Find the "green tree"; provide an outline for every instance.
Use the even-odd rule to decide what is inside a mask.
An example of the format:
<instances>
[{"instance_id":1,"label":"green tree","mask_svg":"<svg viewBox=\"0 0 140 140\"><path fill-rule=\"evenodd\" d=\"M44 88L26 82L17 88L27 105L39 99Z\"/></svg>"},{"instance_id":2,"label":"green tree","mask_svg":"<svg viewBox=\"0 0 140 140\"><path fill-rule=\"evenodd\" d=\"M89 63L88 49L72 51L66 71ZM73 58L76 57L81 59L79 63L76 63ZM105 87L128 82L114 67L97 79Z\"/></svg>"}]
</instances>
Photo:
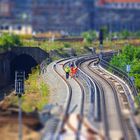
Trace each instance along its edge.
<instances>
[{"instance_id":1,"label":"green tree","mask_svg":"<svg viewBox=\"0 0 140 140\"><path fill-rule=\"evenodd\" d=\"M64 48L70 48L71 46L72 45L68 43L64 43Z\"/></svg>"},{"instance_id":2,"label":"green tree","mask_svg":"<svg viewBox=\"0 0 140 140\"><path fill-rule=\"evenodd\" d=\"M119 37L123 39L127 39L131 34L129 31L125 30L123 30L123 31L119 33Z\"/></svg>"},{"instance_id":3,"label":"green tree","mask_svg":"<svg viewBox=\"0 0 140 140\"><path fill-rule=\"evenodd\" d=\"M82 35L83 39L84 37L84 42L91 44L93 40L93 39L97 38L96 33L95 31L91 31L87 32L83 32Z\"/></svg>"},{"instance_id":4,"label":"green tree","mask_svg":"<svg viewBox=\"0 0 140 140\"><path fill-rule=\"evenodd\" d=\"M118 55L120 56L115 56L111 59L110 64L122 69L123 70L125 71L127 62L127 60L123 54Z\"/></svg>"},{"instance_id":5,"label":"green tree","mask_svg":"<svg viewBox=\"0 0 140 140\"><path fill-rule=\"evenodd\" d=\"M0 37L0 46L4 48L5 49L7 49L11 47L20 46L22 45L21 41L19 36L17 35L5 33Z\"/></svg>"},{"instance_id":6,"label":"green tree","mask_svg":"<svg viewBox=\"0 0 140 140\"><path fill-rule=\"evenodd\" d=\"M140 61L135 60L134 62L133 60L131 71L131 73L136 74L140 74Z\"/></svg>"},{"instance_id":7,"label":"green tree","mask_svg":"<svg viewBox=\"0 0 140 140\"><path fill-rule=\"evenodd\" d=\"M130 63L131 63L134 58L135 54L135 50L134 46L128 45L127 46L126 45L122 51L122 55L124 55L124 56L127 60L128 65Z\"/></svg>"},{"instance_id":8,"label":"green tree","mask_svg":"<svg viewBox=\"0 0 140 140\"><path fill-rule=\"evenodd\" d=\"M103 26L101 29L103 32L103 36L105 40L107 37L109 38L110 34L109 36L109 30L107 26Z\"/></svg>"},{"instance_id":9,"label":"green tree","mask_svg":"<svg viewBox=\"0 0 140 140\"><path fill-rule=\"evenodd\" d=\"M135 51L135 56L134 57L139 60L140 60L140 48L137 48Z\"/></svg>"},{"instance_id":10,"label":"green tree","mask_svg":"<svg viewBox=\"0 0 140 140\"><path fill-rule=\"evenodd\" d=\"M124 48L122 51L122 53L116 56L114 56L110 62L110 64L111 64L117 67L123 69L121 70L125 70L125 68L127 64L131 64L131 68L130 75L134 77L135 79L135 81L134 82L137 89L139 93L140 93L140 49L138 48L134 48L134 46L131 46L129 45L125 47ZM140 104L140 100L137 99L140 99L140 94L139 95L135 98L135 102L139 105Z\"/></svg>"}]
</instances>

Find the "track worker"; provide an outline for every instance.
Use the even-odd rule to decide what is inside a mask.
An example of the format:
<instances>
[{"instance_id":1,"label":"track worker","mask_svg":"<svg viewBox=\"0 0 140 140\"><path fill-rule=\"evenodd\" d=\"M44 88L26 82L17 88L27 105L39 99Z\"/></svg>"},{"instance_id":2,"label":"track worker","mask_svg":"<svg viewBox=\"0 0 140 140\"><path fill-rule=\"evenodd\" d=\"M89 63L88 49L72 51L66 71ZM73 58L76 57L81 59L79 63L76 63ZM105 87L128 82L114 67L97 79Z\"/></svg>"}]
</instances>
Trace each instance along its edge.
<instances>
[{"instance_id":1,"label":"track worker","mask_svg":"<svg viewBox=\"0 0 140 140\"><path fill-rule=\"evenodd\" d=\"M70 68L69 66L66 66L64 70L65 70L66 75L66 79L68 79L69 78Z\"/></svg>"},{"instance_id":2,"label":"track worker","mask_svg":"<svg viewBox=\"0 0 140 140\"><path fill-rule=\"evenodd\" d=\"M73 65L70 69L70 74L72 79L74 77L75 69Z\"/></svg>"},{"instance_id":3,"label":"track worker","mask_svg":"<svg viewBox=\"0 0 140 140\"><path fill-rule=\"evenodd\" d=\"M77 67L71 67L71 77L75 77L77 73L78 69Z\"/></svg>"}]
</instances>

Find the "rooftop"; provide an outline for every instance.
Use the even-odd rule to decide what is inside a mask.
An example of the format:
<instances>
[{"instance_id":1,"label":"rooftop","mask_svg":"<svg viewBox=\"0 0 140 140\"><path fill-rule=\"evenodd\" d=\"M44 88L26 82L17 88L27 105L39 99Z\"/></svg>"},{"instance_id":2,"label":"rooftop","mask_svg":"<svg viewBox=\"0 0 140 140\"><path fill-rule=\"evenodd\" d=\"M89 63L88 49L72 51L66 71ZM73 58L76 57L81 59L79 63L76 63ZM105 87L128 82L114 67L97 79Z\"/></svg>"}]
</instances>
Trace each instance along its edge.
<instances>
[{"instance_id":1,"label":"rooftop","mask_svg":"<svg viewBox=\"0 0 140 140\"><path fill-rule=\"evenodd\" d=\"M104 0L106 4L107 3L140 3L140 0Z\"/></svg>"}]
</instances>

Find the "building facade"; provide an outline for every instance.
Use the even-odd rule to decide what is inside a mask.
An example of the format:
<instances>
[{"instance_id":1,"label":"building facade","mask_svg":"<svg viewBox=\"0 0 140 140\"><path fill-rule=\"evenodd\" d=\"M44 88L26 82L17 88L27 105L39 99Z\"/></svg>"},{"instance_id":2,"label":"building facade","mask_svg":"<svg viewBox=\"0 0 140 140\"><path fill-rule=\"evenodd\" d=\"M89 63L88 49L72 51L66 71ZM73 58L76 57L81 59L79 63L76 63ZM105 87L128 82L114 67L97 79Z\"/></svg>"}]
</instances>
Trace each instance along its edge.
<instances>
[{"instance_id":1,"label":"building facade","mask_svg":"<svg viewBox=\"0 0 140 140\"><path fill-rule=\"evenodd\" d=\"M31 6L31 2L28 0L24 0L24 3L23 3L19 0L0 0L0 31L9 32L14 32L18 34L19 33L25 34L26 33L32 33L31 18L31 12L32 14Z\"/></svg>"},{"instance_id":2,"label":"building facade","mask_svg":"<svg viewBox=\"0 0 140 140\"><path fill-rule=\"evenodd\" d=\"M140 4L140 0L83 0L24 0L24 4L21 0L0 0L0 31L9 31L11 32L16 31L16 33L25 33L40 32L55 31L62 32L66 32L70 34L77 35L84 31L93 30L99 30L103 26L107 26L110 31L120 31L126 29L132 31L136 31L140 30L140 22L139 18L140 12L139 8Z\"/></svg>"},{"instance_id":3,"label":"building facade","mask_svg":"<svg viewBox=\"0 0 140 140\"><path fill-rule=\"evenodd\" d=\"M97 5L101 7L105 7L119 9L139 9L140 7L140 0L99 0L97 3Z\"/></svg>"}]
</instances>

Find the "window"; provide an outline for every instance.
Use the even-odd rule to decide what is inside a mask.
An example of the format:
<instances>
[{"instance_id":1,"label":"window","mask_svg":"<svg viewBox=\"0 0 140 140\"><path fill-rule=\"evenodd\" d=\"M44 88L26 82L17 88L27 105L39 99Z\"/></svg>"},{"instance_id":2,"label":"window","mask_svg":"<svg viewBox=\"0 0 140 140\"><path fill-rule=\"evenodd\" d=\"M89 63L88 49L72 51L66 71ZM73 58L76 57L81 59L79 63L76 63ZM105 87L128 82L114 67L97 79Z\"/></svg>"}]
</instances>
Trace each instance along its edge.
<instances>
[{"instance_id":1,"label":"window","mask_svg":"<svg viewBox=\"0 0 140 140\"><path fill-rule=\"evenodd\" d=\"M5 27L5 30L9 30L9 26L7 24Z\"/></svg>"},{"instance_id":2,"label":"window","mask_svg":"<svg viewBox=\"0 0 140 140\"><path fill-rule=\"evenodd\" d=\"M18 28L16 29L21 30L21 26L20 25L16 27Z\"/></svg>"},{"instance_id":3,"label":"window","mask_svg":"<svg viewBox=\"0 0 140 140\"><path fill-rule=\"evenodd\" d=\"M3 30L5 28L2 26L0 26L0 29Z\"/></svg>"}]
</instances>

